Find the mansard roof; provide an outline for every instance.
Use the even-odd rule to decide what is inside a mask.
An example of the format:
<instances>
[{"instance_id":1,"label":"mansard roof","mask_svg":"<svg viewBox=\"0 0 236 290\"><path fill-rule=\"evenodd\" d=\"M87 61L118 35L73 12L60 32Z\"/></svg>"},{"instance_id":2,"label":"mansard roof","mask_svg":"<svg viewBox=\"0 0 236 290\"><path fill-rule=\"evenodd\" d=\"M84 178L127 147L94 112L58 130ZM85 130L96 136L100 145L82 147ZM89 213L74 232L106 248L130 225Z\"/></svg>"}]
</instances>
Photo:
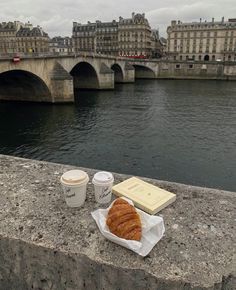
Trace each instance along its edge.
<instances>
[{"instance_id":1,"label":"mansard roof","mask_svg":"<svg viewBox=\"0 0 236 290\"><path fill-rule=\"evenodd\" d=\"M117 22L114 20L110 22L98 22L100 21L96 22L98 28L99 26L99 28L102 27L112 27L116 26L114 27L118 26L118 22Z\"/></svg>"},{"instance_id":2,"label":"mansard roof","mask_svg":"<svg viewBox=\"0 0 236 290\"><path fill-rule=\"evenodd\" d=\"M200 22L195 21L191 22L183 22L179 20L178 21L174 20L172 20L171 25L172 27L181 28L200 28L204 29L209 28L235 28L236 26L236 19L232 18L227 21L224 20L224 18L223 16L221 21L215 21L214 17L213 19L212 17L212 21L206 21L208 20L203 21L200 18Z\"/></svg>"},{"instance_id":3,"label":"mansard roof","mask_svg":"<svg viewBox=\"0 0 236 290\"><path fill-rule=\"evenodd\" d=\"M147 19L145 18L145 14L136 13L138 14L133 13L132 16L132 18L125 18L127 19L120 17L119 22L119 24L123 25L132 24L142 24L149 25L149 23Z\"/></svg>"},{"instance_id":4,"label":"mansard roof","mask_svg":"<svg viewBox=\"0 0 236 290\"><path fill-rule=\"evenodd\" d=\"M41 28L37 27L33 27L31 30L29 27L21 27L17 33L16 36L19 37L48 37L48 34L44 32Z\"/></svg>"},{"instance_id":5,"label":"mansard roof","mask_svg":"<svg viewBox=\"0 0 236 290\"><path fill-rule=\"evenodd\" d=\"M0 23L0 30L16 30L16 26L14 22L4 22Z\"/></svg>"}]
</instances>

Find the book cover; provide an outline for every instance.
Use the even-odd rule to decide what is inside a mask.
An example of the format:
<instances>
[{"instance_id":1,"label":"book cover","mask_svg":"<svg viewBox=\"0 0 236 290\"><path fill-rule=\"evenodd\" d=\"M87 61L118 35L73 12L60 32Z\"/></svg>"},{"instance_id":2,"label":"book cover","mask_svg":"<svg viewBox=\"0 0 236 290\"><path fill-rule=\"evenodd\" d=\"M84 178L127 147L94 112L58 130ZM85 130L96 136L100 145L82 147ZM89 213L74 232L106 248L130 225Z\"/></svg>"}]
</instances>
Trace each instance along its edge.
<instances>
[{"instance_id":1,"label":"book cover","mask_svg":"<svg viewBox=\"0 0 236 290\"><path fill-rule=\"evenodd\" d=\"M114 186L113 186L112 190L115 195L120 196L126 197L132 200L137 207L145 211L150 214L155 214L159 211L172 203L176 200L176 195L170 192L153 185L138 178L132 177Z\"/></svg>"}]
</instances>

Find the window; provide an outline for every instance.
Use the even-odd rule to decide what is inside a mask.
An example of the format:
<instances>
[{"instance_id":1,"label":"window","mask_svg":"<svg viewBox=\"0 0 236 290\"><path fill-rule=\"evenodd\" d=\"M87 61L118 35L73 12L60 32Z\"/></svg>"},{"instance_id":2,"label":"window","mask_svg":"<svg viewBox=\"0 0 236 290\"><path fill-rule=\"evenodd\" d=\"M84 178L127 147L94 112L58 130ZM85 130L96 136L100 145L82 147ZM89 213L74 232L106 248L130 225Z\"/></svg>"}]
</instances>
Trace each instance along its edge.
<instances>
[{"instance_id":1,"label":"window","mask_svg":"<svg viewBox=\"0 0 236 290\"><path fill-rule=\"evenodd\" d=\"M180 69L180 64L176 64L175 67L176 69Z\"/></svg>"},{"instance_id":2,"label":"window","mask_svg":"<svg viewBox=\"0 0 236 290\"><path fill-rule=\"evenodd\" d=\"M193 64L189 64L189 69L193 69L194 67L194 65Z\"/></svg>"}]
</instances>

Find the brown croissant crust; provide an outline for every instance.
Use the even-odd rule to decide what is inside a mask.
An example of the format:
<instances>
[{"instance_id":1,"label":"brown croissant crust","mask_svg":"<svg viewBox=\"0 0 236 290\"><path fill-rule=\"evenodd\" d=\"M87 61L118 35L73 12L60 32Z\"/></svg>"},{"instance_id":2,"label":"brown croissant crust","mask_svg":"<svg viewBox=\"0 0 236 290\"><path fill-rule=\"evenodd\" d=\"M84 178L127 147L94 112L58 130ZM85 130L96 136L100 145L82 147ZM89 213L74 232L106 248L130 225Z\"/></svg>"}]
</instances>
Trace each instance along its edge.
<instances>
[{"instance_id":1,"label":"brown croissant crust","mask_svg":"<svg viewBox=\"0 0 236 290\"><path fill-rule=\"evenodd\" d=\"M108 212L106 223L110 231L114 234L121 238L140 241L141 240L142 232L141 221L139 215L136 211L134 207L131 205L125 200L121 198L117 198L113 205Z\"/></svg>"}]
</instances>

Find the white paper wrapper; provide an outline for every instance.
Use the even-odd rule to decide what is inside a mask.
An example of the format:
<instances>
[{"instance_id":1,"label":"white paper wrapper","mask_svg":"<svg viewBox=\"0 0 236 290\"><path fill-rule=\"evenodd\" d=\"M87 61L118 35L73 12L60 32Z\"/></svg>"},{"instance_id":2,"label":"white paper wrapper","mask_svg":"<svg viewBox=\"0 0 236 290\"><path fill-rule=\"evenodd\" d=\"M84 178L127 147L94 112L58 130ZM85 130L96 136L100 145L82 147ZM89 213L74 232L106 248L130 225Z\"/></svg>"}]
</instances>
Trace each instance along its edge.
<instances>
[{"instance_id":1,"label":"white paper wrapper","mask_svg":"<svg viewBox=\"0 0 236 290\"><path fill-rule=\"evenodd\" d=\"M106 224L106 218L109 210L113 204L113 203L106 209L98 209L91 213L98 226L101 233L108 239L112 241L133 251L142 256L146 256L163 236L165 230L163 218L158 216L152 216L136 208L136 209L140 216L142 225L142 237L140 242L136 241L123 239L118 237L110 232ZM132 201L126 198L123 198L126 200L133 205Z\"/></svg>"}]
</instances>

